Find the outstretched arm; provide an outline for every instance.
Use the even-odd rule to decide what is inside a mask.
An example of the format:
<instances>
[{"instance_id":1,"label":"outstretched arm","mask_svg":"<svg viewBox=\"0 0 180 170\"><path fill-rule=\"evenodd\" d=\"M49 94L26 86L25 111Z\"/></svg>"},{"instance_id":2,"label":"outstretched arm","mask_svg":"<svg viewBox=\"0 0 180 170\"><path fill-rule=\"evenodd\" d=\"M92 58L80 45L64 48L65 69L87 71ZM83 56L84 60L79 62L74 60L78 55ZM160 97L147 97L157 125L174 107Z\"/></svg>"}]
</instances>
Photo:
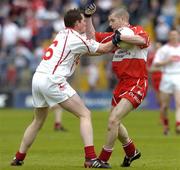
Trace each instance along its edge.
<instances>
[{"instance_id":1,"label":"outstretched arm","mask_svg":"<svg viewBox=\"0 0 180 170\"><path fill-rule=\"evenodd\" d=\"M172 62L176 62L176 58L175 57L177 56L172 56L168 57L168 58L158 62L154 63L155 68L156 67L160 67L168 65L172 63Z\"/></svg>"},{"instance_id":2,"label":"outstretched arm","mask_svg":"<svg viewBox=\"0 0 180 170\"><path fill-rule=\"evenodd\" d=\"M86 35L88 39L94 39L95 41L95 29L92 22L92 17L88 17L90 18L86 18Z\"/></svg>"},{"instance_id":3,"label":"outstretched arm","mask_svg":"<svg viewBox=\"0 0 180 170\"><path fill-rule=\"evenodd\" d=\"M160 66L152 65L150 66L152 67L147 67L148 72L153 73L154 72L161 71L161 67Z\"/></svg>"},{"instance_id":4,"label":"outstretched arm","mask_svg":"<svg viewBox=\"0 0 180 170\"><path fill-rule=\"evenodd\" d=\"M97 51L99 53L106 53L110 52L116 47L117 47L121 40L120 37L121 34L120 33L118 30L116 30L112 38L112 41L110 41L106 43L100 43L99 47Z\"/></svg>"},{"instance_id":5,"label":"outstretched arm","mask_svg":"<svg viewBox=\"0 0 180 170\"><path fill-rule=\"evenodd\" d=\"M96 9L96 5L93 3L88 5L87 5L84 10L84 14L86 22L86 35L88 39L95 39L95 29L93 25L92 19L92 15L95 13Z\"/></svg>"}]
</instances>

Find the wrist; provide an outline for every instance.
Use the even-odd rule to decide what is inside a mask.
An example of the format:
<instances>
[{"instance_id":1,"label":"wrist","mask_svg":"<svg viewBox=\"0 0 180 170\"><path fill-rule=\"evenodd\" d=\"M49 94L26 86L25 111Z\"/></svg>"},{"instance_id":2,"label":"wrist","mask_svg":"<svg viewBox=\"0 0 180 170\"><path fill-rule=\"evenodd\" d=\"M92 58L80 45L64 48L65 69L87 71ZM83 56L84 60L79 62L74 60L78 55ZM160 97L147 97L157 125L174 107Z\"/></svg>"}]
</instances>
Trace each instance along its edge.
<instances>
[{"instance_id":1,"label":"wrist","mask_svg":"<svg viewBox=\"0 0 180 170\"><path fill-rule=\"evenodd\" d=\"M93 15L90 14L85 14L84 12L84 17L89 18Z\"/></svg>"}]
</instances>

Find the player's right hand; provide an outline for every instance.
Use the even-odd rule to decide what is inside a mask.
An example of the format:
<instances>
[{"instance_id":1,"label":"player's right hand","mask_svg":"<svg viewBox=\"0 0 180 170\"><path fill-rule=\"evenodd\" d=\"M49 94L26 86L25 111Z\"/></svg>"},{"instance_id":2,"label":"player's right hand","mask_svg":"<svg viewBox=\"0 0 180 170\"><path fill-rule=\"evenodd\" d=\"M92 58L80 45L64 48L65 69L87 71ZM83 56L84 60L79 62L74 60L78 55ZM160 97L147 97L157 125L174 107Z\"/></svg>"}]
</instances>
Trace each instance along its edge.
<instances>
[{"instance_id":1,"label":"player's right hand","mask_svg":"<svg viewBox=\"0 0 180 170\"><path fill-rule=\"evenodd\" d=\"M86 17L90 17L95 13L96 9L96 5L93 3L91 4L89 4L85 7L84 12L84 16Z\"/></svg>"}]
</instances>

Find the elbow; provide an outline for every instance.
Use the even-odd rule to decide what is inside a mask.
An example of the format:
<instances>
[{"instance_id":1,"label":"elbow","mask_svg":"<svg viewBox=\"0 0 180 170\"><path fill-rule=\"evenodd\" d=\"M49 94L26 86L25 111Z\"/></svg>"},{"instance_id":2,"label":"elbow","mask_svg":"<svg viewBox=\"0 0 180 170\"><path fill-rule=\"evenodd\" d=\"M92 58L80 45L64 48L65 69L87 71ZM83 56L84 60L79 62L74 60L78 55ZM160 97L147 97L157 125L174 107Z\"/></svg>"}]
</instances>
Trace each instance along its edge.
<instances>
[{"instance_id":1,"label":"elbow","mask_svg":"<svg viewBox=\"0 0 180 170\"><path fill-rule=\"evenodd\" d=\"M139 45L143 46L147 44L146 40L144 39L140 39L138 43L138 45Z\"/></svg>"},{"instance_id":2,"label":"elbow","mask_svg":"<svg viewBox=\"0 0 180 170\"><path fill-rule=\"evenodd\" d=\"M160 63L157 63L153 64L154 69L155 68L157 68L161 67L161 64Z\"/></svg>"},{"instance_id":3,"label":"elbow","mask_svg":"<svg viewBox=\"0 0 180 170\"><path fill-rule=\"evenodd\" d=\"M145 38L138 36L136 40L137 40L137 45L143 46L147 45L147 40Z\"/></svg>"},{"instance_id":4,"label":"elbow","mask_svg":"<svg viewBox=\"0 0 180 170\"><path fill-rule=\"evenodd\" d=\"M146 45L147 43L145 39L142 40L142 45Z\"/></svg>"}]
</instances>

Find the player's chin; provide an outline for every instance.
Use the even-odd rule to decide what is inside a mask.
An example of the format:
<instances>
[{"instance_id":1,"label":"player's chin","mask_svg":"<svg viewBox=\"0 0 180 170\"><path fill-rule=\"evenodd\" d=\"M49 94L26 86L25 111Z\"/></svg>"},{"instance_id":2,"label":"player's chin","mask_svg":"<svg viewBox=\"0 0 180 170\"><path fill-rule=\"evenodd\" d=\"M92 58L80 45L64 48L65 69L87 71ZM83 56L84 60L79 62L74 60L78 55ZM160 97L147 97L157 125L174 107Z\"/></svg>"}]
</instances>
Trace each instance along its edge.
<instances>
[{"instance_id":1,"label":"player's chin","mask_svg":"<svg viewBox=\"0 0 180 170\"><path fill-rule=\"evenodd\" d=\"M80 31L81 35L82 34L86 33L86 26L84 29L83 27Z\"/></svg>"},{"instance_id":2,"label":"player's chin","mask_svg":"<svg viewBox=\"0 0 180 170\"><path fill-rule=\"evenodd\" d=\"M112 28L113 32L114 32L119 29Z\"/></svg>"},{"instance_id":3,"label":"player's chin","mask_svg":"<svg viewBox=\"0 0 180 170\"><path fill-rule=\"evenodd\" d=\"M83 31L80 31L80 34L85 34L87 32Z\"/></svg>"}]
</instances>

